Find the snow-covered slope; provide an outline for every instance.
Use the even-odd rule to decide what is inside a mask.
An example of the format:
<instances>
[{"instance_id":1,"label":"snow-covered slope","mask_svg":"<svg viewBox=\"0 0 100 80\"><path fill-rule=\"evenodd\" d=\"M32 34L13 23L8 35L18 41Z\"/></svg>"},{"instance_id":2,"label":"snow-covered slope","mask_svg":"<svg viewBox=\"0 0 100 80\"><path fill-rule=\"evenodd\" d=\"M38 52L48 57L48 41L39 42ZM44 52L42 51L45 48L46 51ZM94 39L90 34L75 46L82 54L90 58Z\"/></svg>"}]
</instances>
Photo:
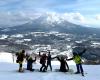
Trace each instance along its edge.
<instances>
[{"instance_id":1,"label":"snow-covered slope","mask_svg":"<svg viewBox=\"0 0 100 80\"><path fill-rule=\"evenodd\" d=\"M83 65L84 71L85 71L85 75L84 77L78 74L79 75L75 74L74 74L70 72L62 73L64 72L55 72L55 69L59 69L59 63L58 61L54 62L52 62L53 67L53 71L52 72L48 70L49 71L44 73L37 71L33 71L35 72L26 71L26 69L24 73L19 73L17 72L18 68L18 64L14 63L9 63L8 62L11 59L8 59L12 57L11 56L9 52L8 54L6 53L7 54L2 53L2 57L0 54L1 58L0 56L0 80L100 80L100 65ZM73 69L73 71L76 71L76 66L74 65L70 65L69 63L71 62L68 62L70 69ZM36 69L38 69L38 71L41 65L39 64L33 64L33 68ZM26 68L26 64L24 64L24 68ZM56 66L55 63L58 63ZM3 60L3 62L1 61L2 60ZM4 62L4 60L6 61ZM7 62L6 60L8 60ZM8 55L10 56L7 56ZM5 58L2 58L3 57Z\"/></svg>"},{"instance_id":2,"label":"snow-covered slope","mask_svg":"<svg viewBox=\"0 0 100 80\"><path fill-rule=\"evenodd\" d=\"M53 70L52 72L50 71L44 73L36 71L34 72L26 71L23 73L19 73L17 72L18 66L17 64L7 63L0 63L0 80L100 80L100 65L96 66L97 65L85 65L83 66L85 71L85 73L88 73L84 75L86 76L84 77L80 75L74 74L69 73L71 72L62 73L64 72L55 72L54 69L58 69L59 68L59 64L57 67L57 65L53 65ZM34 64L34 69L39 69L40 67L40 65L38 65ZM70 68L74 70L76 70L76 67L73 65L74 66L70 65L69 66ZM26 66L27 65L23 66L26 67Z\"/></svg>"},{"instance_id":3,"label":"snow-covered slope","mask_svg":"<svg viewBox=\"0 0 100 80\"><path fill-rule=\"evenodd\" d=\"M13 62L13 58L14 58L12 54L7 52L0 52L0 62L7 62L12 63Z\"/></svg>"}]
</instances>

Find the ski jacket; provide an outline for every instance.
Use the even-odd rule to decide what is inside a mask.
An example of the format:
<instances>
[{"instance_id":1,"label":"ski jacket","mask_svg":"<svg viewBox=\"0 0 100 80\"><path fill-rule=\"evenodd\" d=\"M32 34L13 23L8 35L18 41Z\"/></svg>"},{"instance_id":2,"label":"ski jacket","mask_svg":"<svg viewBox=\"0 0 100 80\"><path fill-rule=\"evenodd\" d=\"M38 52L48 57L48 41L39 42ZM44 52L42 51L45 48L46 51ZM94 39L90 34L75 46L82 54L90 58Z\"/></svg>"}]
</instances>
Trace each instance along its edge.
<instances>
[{"instance_id":1,"label":"ski jacket","mask_svg":"<svg viewBox=\"0 0 100 80\"><path fill-rule=\"evenodd\" d=\"M81 57L79 55L75 55L74 57L73 55L73 60L74 60L76 64L78 64L82 63Z\"/></svg>"},{"instance_id":2,"label":"ski jacket","mask_svg":"<svg viewBox=\"0 0 100 80\"><path fill-rule=\"evenodd\" d=\"M17 62L23 62L23 61L25 57L24 53L21 52L16 54L17 56Z\"/></svg>"}]
</instances>

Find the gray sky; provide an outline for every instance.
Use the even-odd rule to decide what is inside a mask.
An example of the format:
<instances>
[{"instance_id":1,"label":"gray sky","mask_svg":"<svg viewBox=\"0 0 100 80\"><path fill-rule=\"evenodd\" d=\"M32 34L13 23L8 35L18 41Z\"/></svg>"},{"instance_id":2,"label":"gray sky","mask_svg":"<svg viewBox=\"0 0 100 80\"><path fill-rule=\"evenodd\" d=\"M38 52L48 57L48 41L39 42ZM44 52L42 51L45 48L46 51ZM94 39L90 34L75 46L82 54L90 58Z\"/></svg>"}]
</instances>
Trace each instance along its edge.
<instances>
[{"instance_id":1,"label":"gray sky","mask_svg":"<svg viewBox=\"0 0 100 80\"><path fill-rule=\"evenodd\" d=\"M0 26L11 26L15 25L22 24L33 19L34 19L42 14L48 13L52 15L54 16L52 17L56 17L56 15L60 15L61 16L67 20L68 19L72 22L93 27L100 27L100 0L0 0Z\"/></svg>"}]
</instances>

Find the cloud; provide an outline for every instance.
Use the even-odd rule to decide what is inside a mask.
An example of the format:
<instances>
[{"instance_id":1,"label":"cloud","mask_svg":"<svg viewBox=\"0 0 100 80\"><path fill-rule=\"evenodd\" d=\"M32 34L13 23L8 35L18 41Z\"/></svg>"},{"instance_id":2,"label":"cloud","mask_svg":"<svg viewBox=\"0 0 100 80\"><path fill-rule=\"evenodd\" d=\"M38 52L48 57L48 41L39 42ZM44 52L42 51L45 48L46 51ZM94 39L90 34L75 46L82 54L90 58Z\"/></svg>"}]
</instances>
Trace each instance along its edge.
<instances>
[{"instance_id":1,"label":"cloud","mask_svg":"<svg viewBox=\"0 0 100 80\"><path fill-rule=\"evenodd\" d=\"M5 26L3 27L13 26L25 23L26 22L30 19L23 14L19 12L20 13L13 13L9 12L5 13L3 12L1 13L0 14L0 27Z\"/></svg>"},{"instance_id":2,"label":"cloud","mask_svg":"<svg viewBox=\"0 0 100 80\"><path fill-rule=\"evenodd\" d=\"M0 0L0 6L3 6L16 2L20 0Z\"/></svg>"},{"instance_id":3,"label":"cloud","mask_svg":"<svg viewBox=\"0 0 100 80\"><path fill-rule=\"evenodd\" d=\"M100 14L99 14L97 15L96 16L96 20L100 20Z\"/></svg>"},{"instance_id":4,"label":"cloud","mask_svg":"<svg viewBox=\"0 0 100 80\"><path fill-rule=\"evenodd\" d=\"M25 11L21 11L13 12L7 11L9 12L0 12L0 27L3 27L1 26L5 27L14 26L24 24L31 21L32 20L37 18L41 15L42 15L41 11L39 14L39 12L29 11L31 12L27 11L29 12Z\"/></svg>"},{"instance_id":5,"label":"cloud","mask_svg":"<svg viewBox=\"0 0 100 80\"><path fill-rule=\"evenodd\" d=\"M98 0L57 0L59 1L55 0L42 0L44 1L38 0L0 0L0 24L17 24L15 25L19 24L24 23L28 21L32 20L36 18L42 14L46 14L44 13L49 12L49 14L52 14L52 17L56 16L54 20L59 20L58 16L59 17L63 19L68 20L71 22L84 25L86 24L87 25L100 25L100 23L98 22L100 19L100 15L96 15L100 13L100 8L99 10L100 5L100 1ZM96 16L95 18L93 17ZM49 19L51 19L50 17ZM6 19L6 23L5 22Z\"/></svg>"},{"instance_id":6,"label":"cloud","mask_svg":"<svg viewBox=\"0 0 100 80\"><path fill-rule=\"evenodd\" d=\"M100 11L98 7L100 7L100 1L98 0L58 0L60 1L52 0L42 0L44 1L38 0L0 0L0 11L17 11L15 12L20 11L34 11L32 10L37 11L44 12L42 11L46 12L49 11L64 12L79 12L83 14L84 12L85 16L87 14L94 14L98 12L99 13Z\"/></svg>"},{"instance_id":7,"label":"cloud","mask_svg":"<svg viewBox=\"0 0 100 80\"><path fill-rule=\"evenodd\" d=\"M13 13L15 12L0 13L0 25L7 27L5 26L11 26L20 25L35 19L39 17L45 15L43 16L47 16L47 20L50 21L55 22L56 21L60 23L63 19L64 20L77 24L82 25L94 26L95 25L100 25L99 21L97 21L97 19L93 18L88 18L84 16L80 13L79 12L71 13L66 13L68 12L64 13L50 12L41 13L37 12L37 13L32 12L28 12L18 11L20 12L15 13L17 12ZM98 14L98 20L100 17ZM5 21L6 19L6 23Z\"/></svg>"},{"instance_id":8,"label":"cloud","mask_svg":"<svg viewBox=\"0 0 100 80\"><path fill-rule=\"evenodd\" d=\"M98 27L99 29L100 25L100 20L96 20L95 18L87 18L86 20L86 24L90 27L96 27L94 28Z\"/></svg>"},{"instance_id":9,"label":"cloud","mask_svg":"<svg viewBox=\"0 0 100 80\"><path fill-rule=\"evenodd\" d=\"M100 26L100 15L96 15L96 18L95 17L88 17L88 16L84 16L84 15L82 15L81 13L78 12L75 12L75 13L67 13L67 12L66 13L49 12L47 13L49 16L48 19L49 21L53 21L54 22L54 21L57 21L60 22L61 20L65 20L71 22L71 23L79 24L79 25L83 25L88 27L99 27ZM96 18L98 18L96 19Z\"/></svg>"},{"instance_id":10,"label":"cloud","mask_svg":"<svg viewBox=\"0 0 100 80\"><path fill-rule=\"evenodd\" d=\"M85 25L85 21L86 21L84 16L78 12L74 12L76 13L65 13L61 15L63 19L73 23L78 24Z\"/></svg>"}]
</instances>

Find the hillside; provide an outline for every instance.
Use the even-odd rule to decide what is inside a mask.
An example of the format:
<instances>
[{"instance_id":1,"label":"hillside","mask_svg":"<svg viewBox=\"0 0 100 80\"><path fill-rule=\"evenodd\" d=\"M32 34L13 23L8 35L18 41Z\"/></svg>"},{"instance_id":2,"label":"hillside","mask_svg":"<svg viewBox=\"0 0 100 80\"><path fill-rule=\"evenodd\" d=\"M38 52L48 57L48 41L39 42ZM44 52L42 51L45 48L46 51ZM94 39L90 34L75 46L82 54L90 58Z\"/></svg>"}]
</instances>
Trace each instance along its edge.
<instances>
[{"instance_id":1,"label":"hillside","mask_svg":"<svg viewBox=\"0 0 100 80\"><path fill-rule=\"evenodd\" d=\"M100 37L98 34L100 34L99 30L100 30L99 28L94 28L88 27L81 25L75 24L68 21L69 20L62 19L59 17L57 17L57 20L54 18L53 17L51 18L52 15L47 16L49 15L41 15L41 16L33 20L31 20L31 21L21 25L17 25L12 27L0 28L0 34L14 34L18 33L23 34L21 33L36 32L51 32L53 31L63 33L73 34L82 35L86 34L84 35L90 35L97 34L95 35Z\"/></svg>"}]
</instances>

